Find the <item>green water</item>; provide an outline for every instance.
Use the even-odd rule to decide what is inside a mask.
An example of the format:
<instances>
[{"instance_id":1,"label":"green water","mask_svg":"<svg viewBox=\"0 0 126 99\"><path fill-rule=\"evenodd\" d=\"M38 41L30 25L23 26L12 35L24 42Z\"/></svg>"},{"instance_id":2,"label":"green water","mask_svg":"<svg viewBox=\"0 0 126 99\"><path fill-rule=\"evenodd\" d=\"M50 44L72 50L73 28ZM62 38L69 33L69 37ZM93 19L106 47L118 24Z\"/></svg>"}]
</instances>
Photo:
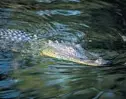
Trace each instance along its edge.
<instances>
[{"instance_id":1,"label":"green water","mask_svg":"<svg viewBox=\"0 0 126 99\"><path fill-rule=\"evenodd\" d=\"M83 45L81 46L86 50L98 54L105 59L112 61L113 65L105 67L92 67L66 61L54 59L47 57L43 57L39 56L38 48L41 48L41 42L34 42L31 47L30 53L26 53L14 52L7 48L0 50L0 98L3 99L53 99L126 99L126 75L125 71L126 59L126 54L125 49L126 49L125 18L125 1L114 1L108 2L104 0L40 0L0 0L0 28L14 29L26 31L32 35L36 34L39 35L40 39L46 41L50 40L54 41L57 40L60 42L60 40ZM28 45L26 44L24 47Z\"/></svg>"}]
</instances>

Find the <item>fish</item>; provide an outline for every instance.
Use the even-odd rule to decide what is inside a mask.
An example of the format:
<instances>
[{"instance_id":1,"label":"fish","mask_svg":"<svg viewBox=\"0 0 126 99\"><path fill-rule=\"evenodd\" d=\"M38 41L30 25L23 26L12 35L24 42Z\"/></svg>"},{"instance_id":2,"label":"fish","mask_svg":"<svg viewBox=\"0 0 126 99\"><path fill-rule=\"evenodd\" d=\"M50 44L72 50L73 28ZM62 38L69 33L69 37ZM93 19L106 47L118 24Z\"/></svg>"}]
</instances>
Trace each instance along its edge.
<instances>
[{"instance_id":1,"label":"fish","mask_svg":"<svg viewBox=\"0 0 126 99\"><path fill-rule=\"evenodd\" d=\"M105 66L110 64L111 62L109 60L105 60L101 57L99 57L96 59L89 59L89 55L93 57L95 57L92 54L85 50L84 49L80 44L78 44L67 42L61 41L60 43L57 39L56 41L49 40L41 43L43 43L42 45L44 46L40 46L40 48L43 47L40 51L39 49L40 52L38 52L41 56L45 56L54 58L62 60L70 61L75 63L87 65L92 66ZM13 29L0 29L0 40L4 40L4 42L13 42L19 44L23 44L22 46L26 43L28 42L30 46L31 43L32 45L32 42L38 38L40 39L38 40L41 40L38 36L34 34L34 35L31 34L21 30ZM37 44L36 42L35 44ZM22 48L21 46L20 48Z\"/></svg>"}]
</instances>

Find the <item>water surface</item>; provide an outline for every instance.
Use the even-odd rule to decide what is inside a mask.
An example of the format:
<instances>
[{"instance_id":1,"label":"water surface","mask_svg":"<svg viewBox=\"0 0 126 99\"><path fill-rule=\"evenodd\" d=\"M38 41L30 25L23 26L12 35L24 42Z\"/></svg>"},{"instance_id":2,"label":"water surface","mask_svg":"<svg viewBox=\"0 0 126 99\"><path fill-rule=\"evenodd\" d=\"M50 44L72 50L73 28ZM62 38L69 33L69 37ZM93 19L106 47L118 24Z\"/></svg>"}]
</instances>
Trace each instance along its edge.
<instances>
[{"instance_id":1,"label":"water surface","mask_svg":"<svg viewBox=\"0 0 126 99\"><path fill-rule=\"evenodd\" d=\"M125 53L126 45L125 22L124 5L126 4L124 0L121 2L118 1L108 2L104 0L46 0L0 0L0 28L15 29L24 31L33 35L39 35L40 40L46 41L51 40L53 41L58 40L59 42L64 41L70 42L72 43L81 44L86 51L90 51L98 54L105 59L111 60L113 63L113 65L105 67L92 67L66 61L54 59L47 57L43 57L39 56L39 50L41 43L36 41L30 47L30 53L13 52L9 47L13 43L1 43L0 42L1 46L5 46L5 50L1 48L0 53L0 99L13 99L17 98L22 99L22 98L29 99L125 99L126 89L125 82L126 84L126 75L125 71L126 52ZM29 45L28 47L26 43L21 50L25 49L29 50Z\"/></svg>"}]
</instances>

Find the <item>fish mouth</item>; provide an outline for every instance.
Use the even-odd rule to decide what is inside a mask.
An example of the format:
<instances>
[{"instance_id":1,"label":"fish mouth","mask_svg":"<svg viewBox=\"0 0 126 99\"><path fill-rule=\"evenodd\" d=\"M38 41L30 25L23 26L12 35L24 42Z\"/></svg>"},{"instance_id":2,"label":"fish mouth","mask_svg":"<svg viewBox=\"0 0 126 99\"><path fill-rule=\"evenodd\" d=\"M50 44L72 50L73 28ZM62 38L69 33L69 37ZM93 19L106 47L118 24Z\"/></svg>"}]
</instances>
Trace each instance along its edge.
<instances>
[{"instance_id":1,"label":"fish mouth","mask_svg":"<svg viewBox=\"0 0 126 99\"><path fill-rule=\"evenodd\" d=\"M108 66L112 65L112 61L108 60L105 60L101 58L98 59L93 62L97 64L100 66Z\"/></svg>"},{"instance_id":2,"label":"fish mouth","mask_svg":"<svg viewBox=\"0 0 126 99\"><path fill-rule=\"evenodd\" d=\"M108 66L112 65L112 62L109 60L104 60L104 59L100 57L97 59L82 59L84 58L77 59L77 58L73 61L76 61L76 63L84 64L84 65L97 66Z\"/></svg>"}]
</instances>

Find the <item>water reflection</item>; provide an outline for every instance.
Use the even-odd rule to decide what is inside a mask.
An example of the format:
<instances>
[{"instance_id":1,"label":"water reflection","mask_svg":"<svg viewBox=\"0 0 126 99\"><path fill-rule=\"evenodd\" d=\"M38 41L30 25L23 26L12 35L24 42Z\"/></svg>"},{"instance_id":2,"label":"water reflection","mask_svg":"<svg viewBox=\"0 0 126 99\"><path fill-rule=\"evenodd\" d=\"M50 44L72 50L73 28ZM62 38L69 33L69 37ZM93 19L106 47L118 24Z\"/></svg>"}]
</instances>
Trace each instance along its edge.
<instances>
[{"instance_id":1,"label":"water reflection","mask_svg":"<svg viewBox=\"0 0 126 99\"><path fill-rule=\"evenodd\" d=\"M53 11L49 10L44 10L46 11L38 11L37 13L40 15L49 15L47 16L54 15L62 15L66 16L75 15L80 15L82 13L79 11L72 10L74 11L70 10L51 10Z\"/></svg>"},{"instance_id":2,"label":"water reflection","mask_svg":"<svg viewBox=\"0 0 126 99\"><path fill-rule=\"evenodd\" d=\"M125 88L121 88L124 87L121 83L125 83L125 74L124 74L120 72L117 73L116 71L117 68L109 67L99 68L93 67L95 68L89 67L81 67L83 66L75 67L71 67L71 65L70 65L66 67L66 65L51 66L51 68L48 64L48 68L42 69L40 71L40 68L34 67L27 69L14 72L16 73L12 76L19 78L21 82L18 84L18 88L20 88L21 92L25 93L26 94L30 94L27 96L32 96L33 91L32 90L36 91L34 95L37 97L48 98L52 98L54 97L59 99L62 98L66 99L68 98L73 99L78 97L81 99L85 98L88 99L88 98L91 99L97 97L110 97L103 94L112 94L112 98L116 96L119 97L123 97L121 98L116 98L119 99L123 99L125 91L124 92ZM111 73L111 71L115 71L116 73L116 74ZM121 68L125 68L124 67L120 67L120 69L121 71ZM30 90L32 91L28 91L28 89Z\"/></svg>"},{"instance_id":3,"label":"water reflection","mask_svg":"<svg viewBox=\"0 0 126 99\"><path fill-rule=\"evenodd\" d=\"M126 85L125 87L126 80L125 76L126 54L125 49L126 45L125 40L125 33L123 33L122 24L118 24L117 19L121 19L123 16L118 16L117 12L117 8L115 4L110 3L103 0L94 1L86 0L87 1L79 0L26 0L16 0L12 1L8 0L1 0L0 4L0 28L9 29L14 29L21 30L33 36L33 38L38 35L39 41L35 40L30 46L27 44L23 43L23 47L20 46L18 51L14 52L10 51L10 46L14 44L12 42L4 43L7 40L3 40L1 34L0 37L0 41L2 40L4 42L0 42L1 46L0 55L0 98L6 99L9 98L19 98L56 99L101 99L105 98L110 99L125 99L126 95ZM46 57L40 57L39 52L42 47L41 44L43 40L45 41L50 40L62 42L81 44L84 50L92 52L90 53L95 53L106 59L110 60L115 64L108 67L89 67L82 65L66 61L54 59ZM21 53L23 49L25 53Z\"/></svg>"},{"instance_id":4,"label":"water reflection","mask_svg":"<svg viewBox=\"0 0 126 99\"><path fill-rule=\"evenodd\" d=\"M37 0L35 1L46 3L51 3L55 1L56 3L56 0ZM61 0L58 2L80 2L80 0ZM57 1L58 1L59 0L57 0Z\"/></svg>"}]
</instances>

